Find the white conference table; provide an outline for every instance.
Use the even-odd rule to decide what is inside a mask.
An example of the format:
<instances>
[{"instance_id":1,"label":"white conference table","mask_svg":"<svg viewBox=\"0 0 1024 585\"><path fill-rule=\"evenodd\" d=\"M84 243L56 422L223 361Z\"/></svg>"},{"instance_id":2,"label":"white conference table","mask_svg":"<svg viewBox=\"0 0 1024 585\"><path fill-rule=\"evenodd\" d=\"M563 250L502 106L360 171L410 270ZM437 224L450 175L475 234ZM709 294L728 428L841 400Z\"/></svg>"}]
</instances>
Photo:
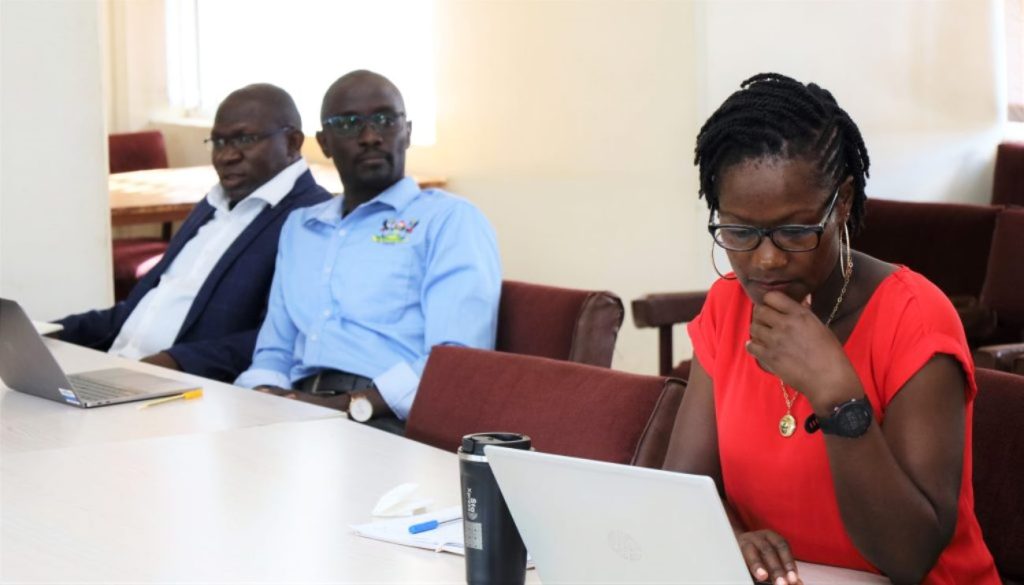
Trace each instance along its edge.
<instances>
[{"instance_id":1,"label":"white conference table","mask_svg":"<svg viewBox=\"0 0 1024 585\"><path fill-rule=\"evenodd\" d=\"M322 409L207 381L203 400L171 403L138 412L133 404L82 410L54 402L52 406L77 415L65 420L43 400L5 390L0 403L4 442L14 438L15 446L0 453L0 577L3 583L211 583L464 583L464 564L461 557L364 539L353 534L348 525L367 521L378 497L396 485L412 481L441 508L458 503L458 463L455 455L351 422ZM876 576L823 566L801 565L801 573L807 585L841 583L886 583ZM62 363L107 366L119 362L109 356L51 341ZM540 583L537 571L528 572L527 583ZM138 417L157 416L150 424Z\"/></svg>"}]
</instances>

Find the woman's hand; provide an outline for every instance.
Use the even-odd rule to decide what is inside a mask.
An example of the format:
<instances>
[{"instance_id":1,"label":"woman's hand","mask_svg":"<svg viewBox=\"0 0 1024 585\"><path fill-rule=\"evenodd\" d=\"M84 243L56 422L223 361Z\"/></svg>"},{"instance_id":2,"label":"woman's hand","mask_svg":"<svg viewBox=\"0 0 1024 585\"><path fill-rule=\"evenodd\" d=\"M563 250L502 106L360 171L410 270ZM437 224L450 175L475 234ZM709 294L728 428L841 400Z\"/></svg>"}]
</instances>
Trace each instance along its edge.
<instances>
[{"instance_id":1,"label":"woman's hand","mask_svg":"<svg viewBox=\"0 0 1024 585\"><path fill-rule=\"evenodd\" d=\"M856 374L845 355L842 346L834 335L810 309L810 295L800 304L780 292L773 291L764 295L763 303L754 307L747 350L766 370L779 377L787 384L805 395L813 404L822 403L830 404L845 397L844 388L849 388L852 383L859 386Z\"/></svg>"},{"instance_id":2,"label":"woman's hand","mask_svg":"<svg viewBox=\"0 0 1024 585\"><path fill-rule=\"evenodd\" d=\"M775 585L803 585L797 572L797 566L787 543L779 534L769 530L761 530L750 532L744 532L737 535L738 544L749 571L757 582L766 582Z\"/></svg>"}]
</instances>

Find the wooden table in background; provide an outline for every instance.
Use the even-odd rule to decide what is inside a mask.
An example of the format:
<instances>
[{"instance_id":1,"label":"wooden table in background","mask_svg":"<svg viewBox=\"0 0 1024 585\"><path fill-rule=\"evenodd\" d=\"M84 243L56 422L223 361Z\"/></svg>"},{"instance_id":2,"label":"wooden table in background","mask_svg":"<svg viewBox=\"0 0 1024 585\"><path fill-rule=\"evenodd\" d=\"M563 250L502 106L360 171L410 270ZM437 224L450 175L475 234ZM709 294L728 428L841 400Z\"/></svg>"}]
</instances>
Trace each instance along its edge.
<instances>
[{"instance_id":1,"label":"wooden table in background","mask_svg":"<svg viewBox=\"0 0 1024 585\"><path fill-rule=\"evenodd\" d=\"M213 166L199 166L164 169L157 169L114 174L109 175L109 188L112 226L118 226L181 221L219 180ZM332 193L340 193L342 188L336 169L332 166L323 164L310 164L310 169L319 184ZM442 177L416 177L421 188L444 187L448 181Z\"/></svg>"}]
</instances>

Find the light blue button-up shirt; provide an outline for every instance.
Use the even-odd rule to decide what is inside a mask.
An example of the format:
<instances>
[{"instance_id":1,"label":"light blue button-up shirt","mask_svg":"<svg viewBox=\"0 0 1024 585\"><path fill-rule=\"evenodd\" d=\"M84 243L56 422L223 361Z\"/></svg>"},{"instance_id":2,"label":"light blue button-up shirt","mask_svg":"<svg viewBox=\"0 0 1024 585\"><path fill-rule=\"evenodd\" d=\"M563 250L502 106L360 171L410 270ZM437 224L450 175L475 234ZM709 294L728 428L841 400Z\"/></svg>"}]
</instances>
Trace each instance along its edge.
<instances>
[{"instance_id":1,"label":"light blue button-up shirt","mask_svg":"<svg viewBox=\"0 0 1024 585\"><path fill-rule=\"evenodd\" d=\"M282 229L267 316L259 334L251 368L238 377L235 384L247 387L270 385L290 389L295 382L324 369L340 370L372 378L387 404L402 420L408 416L431 346L454 345L487 349L494 348L501 283L501 268L495 233L484 215L468 201L437 189L420 190L414 179L405 178L341 218L342 195L322 204L293 211Z\"/></svg>"}]
</instances>

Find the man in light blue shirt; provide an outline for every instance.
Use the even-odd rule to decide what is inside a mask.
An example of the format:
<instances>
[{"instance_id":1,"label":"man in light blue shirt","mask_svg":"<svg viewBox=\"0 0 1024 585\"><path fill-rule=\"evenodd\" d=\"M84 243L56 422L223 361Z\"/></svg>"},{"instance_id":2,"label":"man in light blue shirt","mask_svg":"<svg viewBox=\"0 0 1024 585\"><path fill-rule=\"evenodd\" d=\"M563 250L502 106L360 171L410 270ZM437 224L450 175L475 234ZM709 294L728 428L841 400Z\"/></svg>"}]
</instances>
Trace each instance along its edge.
<instances>
[{"instance_id":1,"label":"man in light blue shirt","mask_svg":"<svg viewBox=\"0 0 1024 585\"><path fill-rule=\"evenodd\" d=\"M413 179L404 176L405 154L409 144L412 123L406 120L400 91L387 79L369 71L356 71L339 78L326 93L322 108L323 130L316 135L324 154L334 161L344 187L344 196L291 214L282 230L267 316L259 334L252 364L235 383L347 411L353 419L394 430L394 417L405 420L411 407L429 351L433 345L454 345L490 349L494 347L501 282L501 268L495 235L487 219L470 202L437 189L421 190Z\"/></svg>"}]
</instances>

